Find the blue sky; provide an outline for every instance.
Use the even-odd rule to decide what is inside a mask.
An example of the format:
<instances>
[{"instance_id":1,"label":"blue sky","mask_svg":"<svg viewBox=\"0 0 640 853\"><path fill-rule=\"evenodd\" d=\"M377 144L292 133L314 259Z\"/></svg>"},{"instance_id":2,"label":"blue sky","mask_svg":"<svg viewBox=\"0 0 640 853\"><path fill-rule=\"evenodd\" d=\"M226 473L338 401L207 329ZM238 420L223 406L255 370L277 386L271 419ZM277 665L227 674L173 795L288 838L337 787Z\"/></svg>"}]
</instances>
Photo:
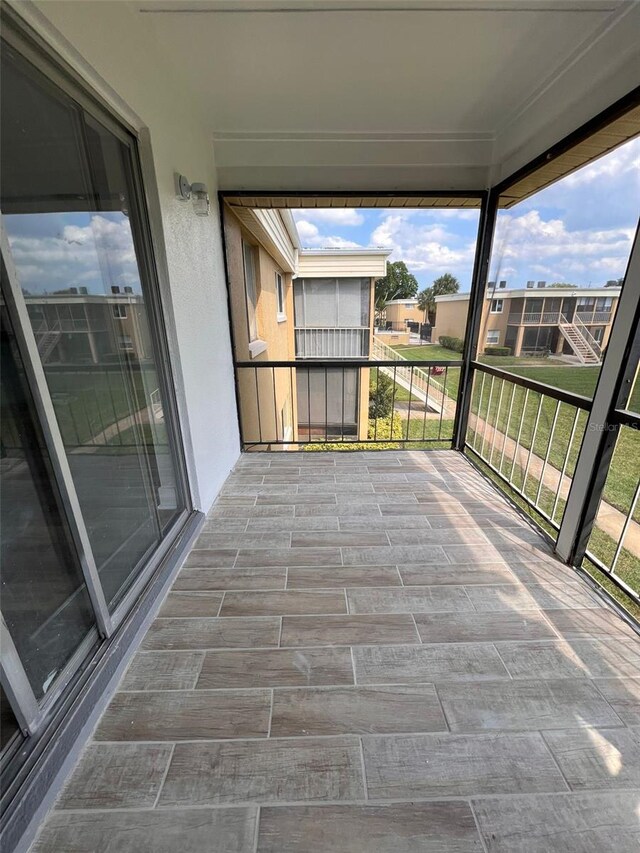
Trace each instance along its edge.
<instances>
[{"instance_id":1,"label":"blue sky","mask_svg":"<svg viewBox=\"0 0 640 853\"><path fill-rule=\"evenodd\" d=\"M141 294L141 286L129 221L121 212L42 213L5 215L4 220L14 261L23 290L33 294L51 293L71 287L86 287L90 294L111 294L111 286L130 286L136 294Z\"/></svg>"},{"instance_id":2,"label":"blue sky","mask_svg":"<svg viewBox=\"0 0 640 853\"><path fill-rule=\"evenodd\" d=\"M490 278L506 279L510 287L523 287L529 279L551 282L560 281L582 286L602 286L607 280L624 276L640 210L640 139L635 139L508 210L500 212L491 264ZM469 290L479 212L471 210L306 209L293 211L302 242L305 247L329 247L384 246L392 251L391 260L403 260L418 280L420 290L446 271L460 279L462 291Z\"/></svg>"}]
</instances>

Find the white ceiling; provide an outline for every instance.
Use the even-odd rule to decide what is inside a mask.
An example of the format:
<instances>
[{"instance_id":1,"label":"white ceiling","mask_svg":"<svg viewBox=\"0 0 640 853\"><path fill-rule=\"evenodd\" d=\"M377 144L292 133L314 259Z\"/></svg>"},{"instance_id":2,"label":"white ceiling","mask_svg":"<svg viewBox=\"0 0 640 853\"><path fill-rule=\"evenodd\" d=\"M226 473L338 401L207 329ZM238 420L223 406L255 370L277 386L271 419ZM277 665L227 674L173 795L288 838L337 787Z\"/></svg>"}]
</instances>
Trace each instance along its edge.
<instances>
[{"instance_id":1,"label":"white ceiling","mask_svg":"<svg viewBox=\"0 0 640 853\"><path fill-rule=\"evenodd\" d=\"M640 4L634 0L563 2L559 0L450 0L441 3L430 0L297 0L233 0L206 2L177 0L134 4L182 82L193 92L213 136L221 184L227 187L276 188L400 188L428 184L435 188L485 186L491 176L510 171L640 83Z\"/></svg>"}]
</instances>

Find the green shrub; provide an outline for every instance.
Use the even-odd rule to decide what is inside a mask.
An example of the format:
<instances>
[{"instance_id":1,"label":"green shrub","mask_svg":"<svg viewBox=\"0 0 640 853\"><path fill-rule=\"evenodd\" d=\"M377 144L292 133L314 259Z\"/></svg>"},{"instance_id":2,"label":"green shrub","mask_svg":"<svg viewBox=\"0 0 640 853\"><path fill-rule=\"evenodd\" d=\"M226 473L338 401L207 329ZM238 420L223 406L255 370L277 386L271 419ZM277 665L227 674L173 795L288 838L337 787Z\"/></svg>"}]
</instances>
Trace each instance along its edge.
<instances>
[{"instance_id":1,"label":"green shrub","mask_svg":"<svg viewBox=\"0 0 640 853\"><path fill-rule=\"evenodd\" d=\"M462 353L464 346L464 341L456 337L446 336L439 336L439 344L444 348L449 349L456 352Z\"/></svg>"},{"instance_id":2,"label":"green shrub","mask_svg":"<svg viewBox=\"0 0 640 853\"><path fill-rule=\"evenodd\" d=\"M397 415L393 420L393 426L391 417L377 419L377 425L375 419L369 420L368 429L368 439L376 439L375 443L353 442L337 443L315 442L303 446L303 450L312 452L379 450L389 450L398 449L399 445L390 439L399 440L403 438L403 421Z\"/></svg>"},{"instance_id":3,"label":"green shrub","mask_svg":"<svg viewBox=\"0 0 640 853\"><path fill-rule=\"evenodd\" d=\"M391 414L393 406L394 384L391 378L378 369L371 371L370 377L369 400L369 418L372 419L388 418Z\"/></svg>"},{"instance_id":4,"label":"green shrub","mask_svg":"<svg viewBox=\"0 0 640 853\"><path fill-rule=\"evenodd\" d=\"M490 346L485 346L484 353L485 355L496 356L511 356L511 348L506 346Z\"/></svg>"}]
</instances>

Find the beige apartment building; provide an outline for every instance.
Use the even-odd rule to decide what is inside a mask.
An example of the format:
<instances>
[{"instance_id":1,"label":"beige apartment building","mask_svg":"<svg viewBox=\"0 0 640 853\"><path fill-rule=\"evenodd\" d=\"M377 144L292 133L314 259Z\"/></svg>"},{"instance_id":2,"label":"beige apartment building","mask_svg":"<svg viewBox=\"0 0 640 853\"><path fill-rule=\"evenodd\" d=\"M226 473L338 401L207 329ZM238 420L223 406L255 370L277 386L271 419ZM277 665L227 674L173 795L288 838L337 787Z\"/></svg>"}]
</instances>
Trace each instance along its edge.
<instances>
[{"instance_id":1,"label":"beige apartment building","mask_svg":"<svg viewBox=\"0 0 640 853\"><path fill-rule=\"evenodd\" d=\"M407 299L401 299L391 300L386 303L385 312L385 323L387 328L397 332L401 332L409 330L413 326L419 326L425 322L425 313L418 308L418 302L417 298L409 298Z\"/></svg>"},{"instance_id":2,"label":"beige apartment building","mask_svg":"<svg viewBox=\"0 0 640 853\"><path fill-rule=\"evenodd\" d=\"M598 363L608 342L620 294L619 286L609 286L601 288L546 288L506 289L506 283L501 283L501 288L487 290L480 331L479 351L483 352L487 346L506 346L515 357L549 353L574 357L581 363ZM463 293L436 297L436 321L432 334L433 342L444 336L464 338L469 305L469 293Z\"/></svg>"},{"instance_id":3,"label":"beige apartment building","mask_svg":"<svg viewBox=\"0 0 640 853\"><path fill-rule=\"evenodd\" d=\"M151 357L152 348L143 294L133 292L133 288L112 286L110 295L88 293L87 288L72 288L49 294L25 294L25 302L36 340L40 357L46 365L95 365L112 363L124 354L141 362Z\"/></svg>"},{"instance_id":4,"label":"beige apartment building","mask_svg":"<svg viewBox=\"0 0 640 853\"><path fill-rule=\"evenodd\" d=\"M302 249L291 211L284 209L253 209L232 198L225 201L224 224L231 311L238 384L244 442L259 445L275 441L294 443L332 435L365 439L368 427L369 370L356 367L350 369L326 367L323 362L371 357L373 340L375 280L386 274L387 249ZM301 366L264 366L260 364L297 361Z\"/></svg>"}]
</instances>

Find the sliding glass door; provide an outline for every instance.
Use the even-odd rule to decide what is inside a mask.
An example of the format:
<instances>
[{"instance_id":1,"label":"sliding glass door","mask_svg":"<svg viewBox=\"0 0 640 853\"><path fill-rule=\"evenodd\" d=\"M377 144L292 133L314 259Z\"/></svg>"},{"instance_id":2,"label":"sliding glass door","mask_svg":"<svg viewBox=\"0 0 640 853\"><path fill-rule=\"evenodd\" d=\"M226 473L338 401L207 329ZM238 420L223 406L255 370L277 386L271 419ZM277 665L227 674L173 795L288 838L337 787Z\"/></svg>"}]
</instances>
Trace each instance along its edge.
<instances>
[{"instance_id":1,"label":"sliding glass door","mask_svg":"<svg viewBox=\"0 0 640 853\"><path fill-rule=\"evenodd\" d=\"M135 138L29 46L10 36L11 43L3 44L1 93L2 113L2 432L0 450L2 517L2 628L10 653L3 649L3 718L11 719L10 706L23 730L36 728L39 711L64 673L68 676L97 641L112 634L147 576L152 558L187 517L186 484L170 386L160 306L140 187Z\"/></svg>"}]
</instances>

